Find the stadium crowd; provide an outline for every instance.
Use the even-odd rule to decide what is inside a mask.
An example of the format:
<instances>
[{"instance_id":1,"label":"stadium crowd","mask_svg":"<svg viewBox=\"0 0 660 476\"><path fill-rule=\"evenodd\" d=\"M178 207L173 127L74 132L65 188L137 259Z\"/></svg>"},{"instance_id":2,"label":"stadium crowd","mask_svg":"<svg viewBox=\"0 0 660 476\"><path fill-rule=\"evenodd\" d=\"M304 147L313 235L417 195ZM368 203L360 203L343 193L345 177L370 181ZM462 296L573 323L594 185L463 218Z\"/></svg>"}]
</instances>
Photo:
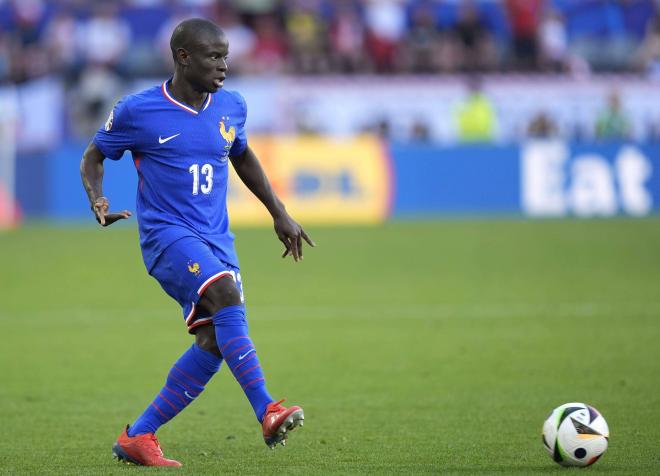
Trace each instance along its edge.
<instances>
[{"instance_id":1,"label":"stadium crowd","mask_svg":"<svg viewBox=\"0 0 660 476\"><path fill-rule=\"evenodd\" d=\"M17 83L54 72L75 80L88 68L109 68L125 78L158 75L169 70L171 60L167 41L173 26L182 18L198 15L213 19L227 32L231 45L230 58L233 74L431 73L533 71L644 71L660 76L660 2L656 0L243 0L128 0L114 2L82 0L0 0L0 81Z\"/></svg>"},{"instance_id":2,"label":"stadium crowd","mask_svg":"<svg viewBox=\"0 0 660 476\"><path fill-rule=\"evenodd\" d=\"M377 74L382 78L394 75L404 82L407 74L424 77L463 74L467 77L465 102L449 112L456 127L452 136L461 141L490 141L499 136L520 138L560 135L579 141L581 137L610 139L636 137L660 140L660 118L650 115L633 127L626 111L627 98L613 91L609 99L603 94L601 104L589 106L588 119L581 119L581 124L559 127L558 122L566 122L553 104L538 104L534 118L518 111L520 125L502 124L502 111L485 90L473 89L479 77L496 77L509 72L532 79L520 73L551 75L557 73L582 78L596 72L633 74L650 79L660 79L660 0L126 0L120 1L80 0L0 0L0 85L17 85L24 91L44 90L52 77L63 85L68 105L65 109L53 94L47 101L62 112L52 117L64 117L63 125L51 128L64 130L64 136L87 137L102 122L116 99L127 92L128 86L145 78L164 77L171 73L170 31L184 18L199 16L214 19L230 38L230 66L232 77L336 77L338 82L351 75ZM398 127L375 104L366 125L355 130L369 130L388 138ZM408 127L411 141L439 140L429 120L421 118ZM53 134L46 134L43 117L32 120L38 125L27 143L19 142L19 147L39 148L34 135L43 134L43 144L52 144ZM307 124L305 111L299 112L297 102L293 107L297 132L321 132L325 128ZM24 104L22 114L39 116Z\"/></svg>"}]
</instances>

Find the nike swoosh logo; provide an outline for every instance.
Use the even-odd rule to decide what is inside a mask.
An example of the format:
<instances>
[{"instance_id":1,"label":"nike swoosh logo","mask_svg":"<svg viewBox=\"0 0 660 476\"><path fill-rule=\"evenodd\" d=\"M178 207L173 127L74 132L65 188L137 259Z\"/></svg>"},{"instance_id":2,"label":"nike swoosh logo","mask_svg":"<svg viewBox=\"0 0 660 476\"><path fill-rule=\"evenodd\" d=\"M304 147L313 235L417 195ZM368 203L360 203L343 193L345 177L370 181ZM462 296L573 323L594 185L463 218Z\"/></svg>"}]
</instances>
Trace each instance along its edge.
<instances>
[{"instance_id":1,"label":"nike swoosh logo","mask_svg":"<svg viewBox=\"0 0 660 476\"><path fill-rule=\"evenodd\" d=\"M159 144L163 144L176 137L180 135L182 133L177 133L177 134L164 138L160 137L158 138Z\"/></svg>"},{"instance_id":2,"label":"nike swoosh logo","mask_svg":"<svg viewBox=\"0 0 660 476\"><path fill-rule=\"evenodd\" d=\"M196 397L191 396L187 391L184 391L185 396L192 400Z\"/></svg>"},{"instance_id":3,"label":"nike swoosh logo","mask_svg":"<svg viewBox=\"0 0 660 476\"><path fill-rule=\"evenodd\" d=\"M239 355L238 359L239 361L246 357L248 355L252 352L256 351L255 350L253 347L252 349L245 353L246 354Z\"/></svg>"}]
</instances>

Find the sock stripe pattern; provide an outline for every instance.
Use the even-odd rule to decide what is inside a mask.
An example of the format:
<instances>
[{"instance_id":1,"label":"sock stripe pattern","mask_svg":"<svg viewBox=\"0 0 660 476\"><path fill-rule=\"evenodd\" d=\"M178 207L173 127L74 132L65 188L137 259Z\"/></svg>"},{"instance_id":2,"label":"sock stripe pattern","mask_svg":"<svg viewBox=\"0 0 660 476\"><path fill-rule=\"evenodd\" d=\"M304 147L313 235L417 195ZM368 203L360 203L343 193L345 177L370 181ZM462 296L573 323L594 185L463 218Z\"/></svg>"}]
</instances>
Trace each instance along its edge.
<instances>
[{"instance_id":1,"label":"sock stripe pattern","mask_svg":"<svg viewBox=\"0 0 660 476\"><path fill-rule=\"evenodd\" d=\"M234 376L244 390L254 384L265 381L258 358L256 354L256 350L251 340L248 336L240 336L240 338L234 338L232 342L225 346L225 352L223 356ZM249 358L253 365L246 371L239 372L239 367L243 365L244 360Z\"/></svg>"},{"instance_id":2,"label":"sock stripe pattern","mask_svg":"<svg viewBox=\"0 0 660 476\"><path fill-rule=\"evenodd\" d=\"M213 318L216 332L217 344L225 361L253 407L257 419L261 420L268 404L273 401L266 389L264 376L254 344L248 335L247 323L243 306L236 306L223 307Z\"/></svg>"},{"instance_id":3,"label":"sock stripe pattern","mask_svg":"<svg viewBox=\"0 0 660 476\"><path fill-rule=\"evenodd\" d=\"M178 392L173 389L169 388L166 384L165 389L166 389L173 394L175 394L181 402L185 404L186 403L186 399Z\"/></svg>"},{"instance_id":4,"label":"sock stripe pattern","mask_svg":"<svg viewBox=\"0 0 660 476\"><path fill-rule=\"evenodd\" d=\"M176 382L179 386L181 388L185 389L184 392L185 394L186 390L189 394L194 395L195 391L183 381L182 380L178 378L170 372L168 376L168 383L171 379L171 381ZM184 399L185 402L188 399Z\"/></svg>"},{"instance_id":5,"label":"sock stripe pattern","mask_svg":"<svg viewBox=\"0 0 660 476\"><path fill-rule=\"evenodd\" d=\"M165 422L169 420L169 419L160 409L153 401L151 405L163 418L164 423ZM137 422L129 428L133 430L133 433L128 435L130 436L134 436L138 434L141 434L136 427L138 423ZM145 433L148 432L155 432L155 430L151 431L145 431Z\"/></svg>"},{"instance_id":6,"label":"sock stripe pattern","mask_svg":"<svg viewBox=\"0 0 660 476\"><path fill-rule=\"evenodd\" d=\"M167 416L167 420L161 422L161 426L179 413L203 391L205 385L181 371L174 365L169 374L165 385L154 401L154 405L163 413ZM177 387L182 390L184 395L189 395L188 399L182 402L175 400L176 394L172 391ZM177 401L176 405L171 401Z\"/></svg>"},{"instance_id":7,"label":"sock stripe pattern","mask_svg":"<svg viewBox=\"0 0 660 476\"><path fill-rule=\"evenodd\" d=\"M146 433L154 433L161 426L166 423L188 406L204 389L206 384L219 369L223 360L201 349L194 343L179 359L170 370L165 385L143 413L129 429L129 436L134 436Z\"/></svg>"},{"instance_id":8,"label":"sock stripe pattern","mask_svg":"<svg viewBox=\"0 0 660 476\"><path fill-rule=\"evenodd\" d=\"M193 382L197 385L203 387L205 386L205 384L200 382L199 381L182 370L175 364L172 369L175 370L182 374L185 378Z\"/></svg>"},{"instance_id":9,"label":"sock stripe pattern","mask_svg":"<svg viewBox=\"0 0 660 476\"><path fill-rule=\"evenodd\" d=\"M236 340L245 338L248 336L238 336L230 339L226 342L225 343L220 350L221 354L225 355L224 354L228 346Z\"/></svg>"}]
</instances>

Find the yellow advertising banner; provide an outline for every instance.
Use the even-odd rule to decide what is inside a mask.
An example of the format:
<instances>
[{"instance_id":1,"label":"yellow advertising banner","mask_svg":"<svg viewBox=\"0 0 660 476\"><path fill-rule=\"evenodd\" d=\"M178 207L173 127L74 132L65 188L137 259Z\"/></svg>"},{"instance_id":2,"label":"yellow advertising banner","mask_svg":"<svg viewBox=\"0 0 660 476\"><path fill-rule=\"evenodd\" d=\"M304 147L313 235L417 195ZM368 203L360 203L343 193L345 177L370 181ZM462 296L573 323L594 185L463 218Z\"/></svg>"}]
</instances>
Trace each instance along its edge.
<instances>
[{"instance_id":1,"label":"yellow advertising banner","mask_svg":"<svg viewBox=\"0 0 660 476\"><path fill-rule=\"evenodd\" d=\"M317 137L250 137L250 145L257 155L277 194L295 219L305 224L376 223L384 221L389 216L392 192L391 166L384 145L375 137L362 137L353 139L339 140ZM242 183L230 166L228 208L232 225L273 223L271 217L263 206Z\"/></svg>"}]
</instances>

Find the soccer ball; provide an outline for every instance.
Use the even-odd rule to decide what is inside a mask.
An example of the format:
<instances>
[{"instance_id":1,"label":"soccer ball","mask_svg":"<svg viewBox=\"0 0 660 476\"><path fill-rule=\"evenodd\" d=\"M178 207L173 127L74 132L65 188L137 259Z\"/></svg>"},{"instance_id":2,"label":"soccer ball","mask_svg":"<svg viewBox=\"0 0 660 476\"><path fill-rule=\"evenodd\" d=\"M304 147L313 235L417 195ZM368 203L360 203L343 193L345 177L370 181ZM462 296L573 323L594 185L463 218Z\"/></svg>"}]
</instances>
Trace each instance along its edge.
<instances>
[{"instance_id":1,"label":"soccer ball","mask_svg":"<svg viewBox=\"0 0 660 476\"><path fill-rule=\"evenodd\" d=\"M595 408L583 403L566 403L554 409L544 423L542 435L543 445L555 462L563 466L588 466L594 463L601 457L608 447L609 431L607 423L601 414Z\"/></svg>"}]
</instances>

